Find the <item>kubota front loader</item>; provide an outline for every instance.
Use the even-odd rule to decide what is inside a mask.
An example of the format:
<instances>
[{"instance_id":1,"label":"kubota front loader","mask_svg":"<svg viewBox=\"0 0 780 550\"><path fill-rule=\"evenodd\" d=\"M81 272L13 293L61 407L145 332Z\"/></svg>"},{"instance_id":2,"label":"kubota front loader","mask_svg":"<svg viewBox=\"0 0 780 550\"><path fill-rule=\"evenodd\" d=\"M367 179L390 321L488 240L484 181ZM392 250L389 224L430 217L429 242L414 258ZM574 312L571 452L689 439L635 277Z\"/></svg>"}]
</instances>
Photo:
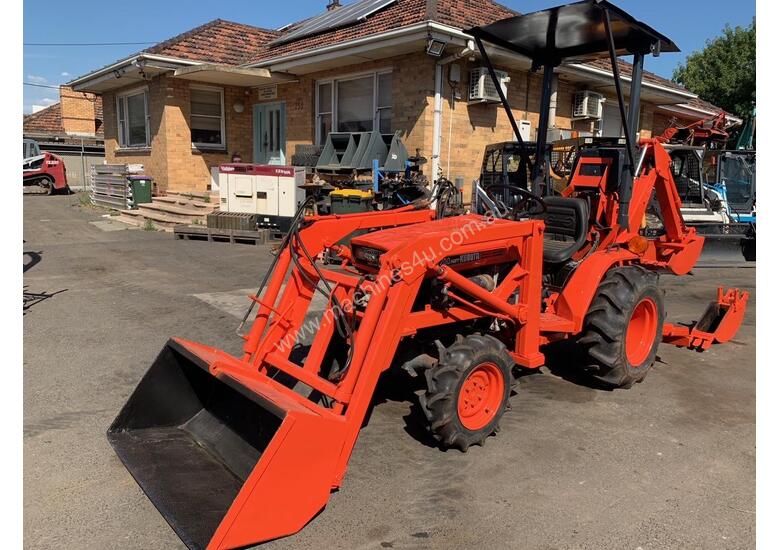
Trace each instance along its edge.
<instances>
[{"instance_id":1,"label":"kubota front loader","mask_svg":"<svg viewBox=\"0 0 780 550\"><path fill-rule=\"evenodd\" d=\"M425 421L440 446L465 451L495 433L515 383L515 366L534 370L545 363L542 345L575 337L582 353L571 362L609 388L627 388L647 376L661 341L701 351L734 337L744 315L748 294L735 289L721 291L696 327L666 323L658 273L686 274L694 267L704 242L680 217L680 201L669 169L670 159L659 139L635 142L643 54L677 49L669 40L606 1L587 0L470 29L522 145L520 135L484 47L483 40L530 58L545 74L537 149L529 181L489 186L482 212L445 217L446 208L420 209L411 206L389 211L302 218L300 210L254 302L258 308L239 358L209 346L177 338L169 341L108 431L109 441L132 475L188 547L218 549L243 547L296 533L317 514L340 485L381 373L393 367L424 376L426 387L420 398ZM563 196L547 196L544 188L546 119L553 68L567 58L588 59L610 55L626 139L597 139L580 151ZM667 233L653 240L640 236L643 215L655 191ZM626 115L619 84L616 55L635 55L631 107ZM318 312L312 304L317 293L326 299L326 308Z\"/></svg>"}]
</instances>

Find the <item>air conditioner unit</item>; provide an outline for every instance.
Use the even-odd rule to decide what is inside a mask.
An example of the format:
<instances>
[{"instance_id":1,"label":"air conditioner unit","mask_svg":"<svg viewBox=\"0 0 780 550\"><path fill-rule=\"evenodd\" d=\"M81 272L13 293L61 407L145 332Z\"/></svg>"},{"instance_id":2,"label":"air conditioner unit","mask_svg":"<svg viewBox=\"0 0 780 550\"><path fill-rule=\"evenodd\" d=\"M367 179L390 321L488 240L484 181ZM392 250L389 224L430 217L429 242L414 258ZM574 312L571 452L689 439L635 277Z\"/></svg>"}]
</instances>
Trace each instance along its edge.
<instances>
[{"instance_id":1,"label":"air conditioner unit","mask_svg":"<svg viewBox=\"0 0 780 550\"><path fill-rule=\"evenodd\" d=\"M573 119L602 119L602 107L604 100L604 96L599 93L587 90L583 90L575 93L573 97Z\"/></svg>"},{"instance_id":2,"label":"air conditioner unit","mask_svg":"<svg viewBox=\"0 0 780 550\"><path fill-rule=\"evenodd\" d=\"M486 67L480 67L471 70L470 74L469 93L469 102L499 102L500 98L494 84ZM496 76L501 86L502 91L506 97L508 84L510 80L507 72L496 70Z\"/></svg>"}]
</instances>

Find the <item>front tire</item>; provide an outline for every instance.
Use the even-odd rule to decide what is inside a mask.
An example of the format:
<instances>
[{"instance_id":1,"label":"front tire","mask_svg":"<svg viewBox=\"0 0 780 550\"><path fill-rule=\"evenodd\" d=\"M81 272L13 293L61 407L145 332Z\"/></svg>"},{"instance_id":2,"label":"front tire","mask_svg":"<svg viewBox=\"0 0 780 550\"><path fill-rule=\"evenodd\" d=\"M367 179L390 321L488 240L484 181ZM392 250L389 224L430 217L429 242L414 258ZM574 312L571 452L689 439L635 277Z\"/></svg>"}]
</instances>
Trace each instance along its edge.
<instances>
[{"instance_id":1,"label":"front tire","mask_svg":"<svg viewBox=\"0 0 780 550\"><path fill-rule=\"evenodd\" d=\"M507 408L509 396L516 383L512 371L514 364L503 343L489 335L473 334L458 340L450 347L441 351L438 365L426 370L427 390L421 397L421 405L429 423L431 432L443 448L457 448L464 452L471 446L477 444L482 445L487 437L497 431L500 419Z\"/></svg>"},{"instance_id":2,"label":"front tire","mask_svg":"<svg viewBox=\"0 0 780 550\"><path fill-rule=\"evenodd\" d=\"M661 340L664 315L663 296L658 284L658 274L637 266L614 268L608 271L598 288L584 321L583 334L578 340L585 353L587 371L599 382L612 388L628 388L645 378L654 362L658 346Z\"/></svg>"}]
</instances>

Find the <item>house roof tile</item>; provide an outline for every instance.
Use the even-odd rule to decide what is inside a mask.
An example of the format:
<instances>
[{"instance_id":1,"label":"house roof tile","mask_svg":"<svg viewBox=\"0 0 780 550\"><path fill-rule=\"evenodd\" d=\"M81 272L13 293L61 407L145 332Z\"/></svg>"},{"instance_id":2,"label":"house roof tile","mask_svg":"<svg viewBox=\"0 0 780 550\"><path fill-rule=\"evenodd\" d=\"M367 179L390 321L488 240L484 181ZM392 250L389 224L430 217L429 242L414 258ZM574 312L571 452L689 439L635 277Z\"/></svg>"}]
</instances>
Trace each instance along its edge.
<instances>
[{"instance_id":1,"label":"house roof tile","mask_svg":"<svg viewBox=\"0 0 780 550\"><path fill-rule=\"evenodd\" d=\"M158 44L142 52L146 53L169 56L175 58L215 63L236 65L260 49L265 44L279 35L276 31L219 19L216 19Z\"/></svg>"},{"instance_id":2,"label":"house roof tile","mask_svg":"<svg viewBox=\"0 0 780 550\"><path fill-rule=\"evenodd\" d=\"M60 103L55 103L32 114L24 115L23 122L23 134L63 134L64 132L62 124L61 107Z\"/></svg>"},{"instance_id":3,"label":"house roof tile","mask_svg":"<svg viewBox=\"0 0 780 550\"><path fill-rule=\"evenodd\" d=\"M466 28L489 23L518 13L491 0L398 0L397 2L352 25L337 28L327 32L302 37L294 41L278 44L265 44L246 63L252 64L276 57L357 39L408 26L430 20L457 28ZM303 20L288 27L284 32L290 32L299 27Z\"/></svg>"}]
</instances>

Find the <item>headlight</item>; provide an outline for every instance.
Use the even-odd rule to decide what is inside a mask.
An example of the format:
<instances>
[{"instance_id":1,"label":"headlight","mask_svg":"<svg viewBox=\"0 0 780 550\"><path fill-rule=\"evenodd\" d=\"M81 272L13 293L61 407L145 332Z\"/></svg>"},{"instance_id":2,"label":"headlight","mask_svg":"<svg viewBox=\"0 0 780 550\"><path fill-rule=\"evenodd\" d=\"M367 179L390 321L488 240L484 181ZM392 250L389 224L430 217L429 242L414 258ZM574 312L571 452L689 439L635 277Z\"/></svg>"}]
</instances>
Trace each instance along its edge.
<instances>
[{"instance_id":1,"label":"headlight","mask_svg":"<svg viewBox=\"0 0 780 550\"><path fill-rule=\"evenodd\" d=\"M377 249L361 246L353 246L353 256L355 260L370 266L378 268L380 258L384 251Z\"/></svg>"}]
</instances>

